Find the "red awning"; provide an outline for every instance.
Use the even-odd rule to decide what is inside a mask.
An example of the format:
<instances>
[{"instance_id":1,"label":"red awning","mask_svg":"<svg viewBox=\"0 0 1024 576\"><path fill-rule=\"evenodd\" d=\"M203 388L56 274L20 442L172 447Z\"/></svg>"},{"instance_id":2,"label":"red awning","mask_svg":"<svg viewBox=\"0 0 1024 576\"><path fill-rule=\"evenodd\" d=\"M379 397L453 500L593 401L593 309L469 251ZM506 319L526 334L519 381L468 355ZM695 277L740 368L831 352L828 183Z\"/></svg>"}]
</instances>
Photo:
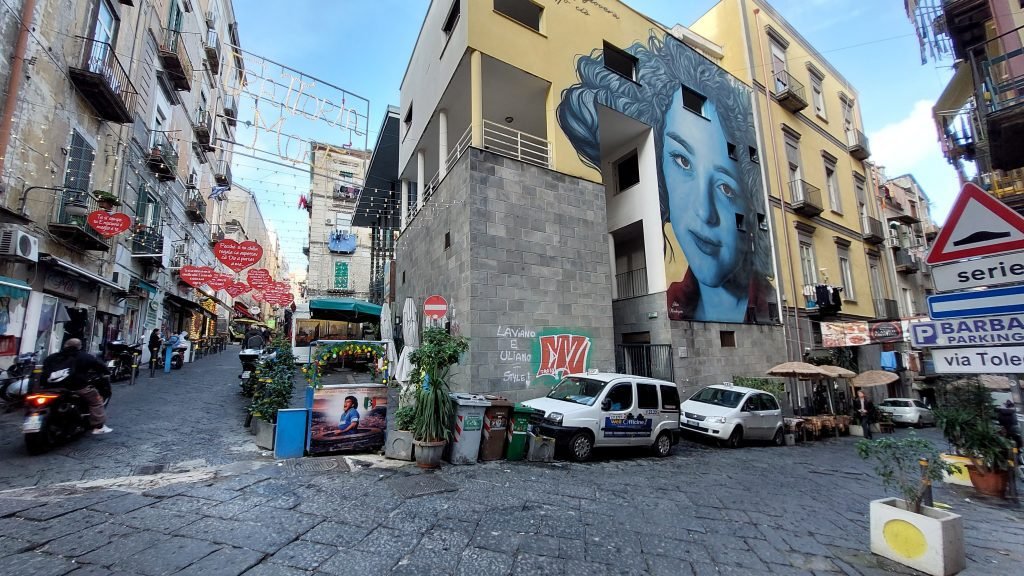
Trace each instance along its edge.
<instances>
[{"instance_id":1,"label":"red awning","mask_svg":"<svg viewBox=\"0 0 1024 576\"><path fill-rule=\"evenodd\" d=\"M234 305L234 311L241 316L251 319L257 319L257 317L249 312L248 308L241 302L235 302Z\"/></svg>"}]
</instances>

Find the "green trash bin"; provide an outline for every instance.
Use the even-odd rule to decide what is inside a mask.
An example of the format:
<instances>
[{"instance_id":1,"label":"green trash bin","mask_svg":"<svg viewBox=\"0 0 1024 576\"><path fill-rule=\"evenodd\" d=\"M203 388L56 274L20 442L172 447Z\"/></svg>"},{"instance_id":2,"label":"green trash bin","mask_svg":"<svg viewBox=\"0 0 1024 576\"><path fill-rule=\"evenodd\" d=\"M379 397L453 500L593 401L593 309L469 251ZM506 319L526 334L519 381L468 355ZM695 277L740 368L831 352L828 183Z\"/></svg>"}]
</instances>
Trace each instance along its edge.
<instances>
[{"instance_id":1,"label":"green trash bin","mask_svg":"<svg viewBox=\"0 0 1024 576\"><path fill-rule=\"evenodd\" d=\"M506 457L509 460L522 460L526 458L528 448L527 443L529 435L529 421L531 416L536 412L535 409L531 408L520 403L516 403L513 408L511 415L511 420L510 424L507 428L507 433L508 443Z\"/></svg>"}]
</instances>

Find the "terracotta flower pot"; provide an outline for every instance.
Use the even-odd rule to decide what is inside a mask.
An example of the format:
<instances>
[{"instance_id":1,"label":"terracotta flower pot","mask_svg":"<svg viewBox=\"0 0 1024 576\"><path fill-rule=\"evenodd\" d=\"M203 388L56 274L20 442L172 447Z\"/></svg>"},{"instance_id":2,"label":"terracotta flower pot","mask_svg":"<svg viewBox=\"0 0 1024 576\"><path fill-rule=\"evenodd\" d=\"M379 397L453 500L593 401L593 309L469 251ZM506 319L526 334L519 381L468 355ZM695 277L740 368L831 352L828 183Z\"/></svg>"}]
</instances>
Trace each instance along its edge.
<instances>
[{"instance_id":1,"label":"terracotta flower pot","mask_svg":"<svg viewBox=\"0 0 1024 576\"><path fill-rule=\"evenodd\" d=\"M418 467L428 469L435 469L440 468L442 456L446 442L442 441L437 442L415 441L415 459Z\"/></svg>"},{"instance_id":2,"label":"terracotta flower pot","mask_svg":"<svg viewBox=\"0 0 1024 576\"><path fill-rule=\"evenodd\" d=\"M1009 471L991 471L987 473L983 471L977 466L972 464L967 466L971 481L975 489L983 495L1004 498L1008 483Z\"/></svg>"}]
</instances>

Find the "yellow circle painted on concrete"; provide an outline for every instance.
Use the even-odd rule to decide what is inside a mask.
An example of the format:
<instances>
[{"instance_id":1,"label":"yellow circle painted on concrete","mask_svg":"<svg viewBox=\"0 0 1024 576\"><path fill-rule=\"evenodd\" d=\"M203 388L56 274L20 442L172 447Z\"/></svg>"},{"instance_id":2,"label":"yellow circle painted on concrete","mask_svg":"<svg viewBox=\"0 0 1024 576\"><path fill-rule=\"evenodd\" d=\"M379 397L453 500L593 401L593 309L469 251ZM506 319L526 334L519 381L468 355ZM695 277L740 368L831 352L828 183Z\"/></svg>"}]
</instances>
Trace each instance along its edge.
<instances>
[{"instance_id":1,"label":"yellow circle painted on concrete","mask_svg":"<svg viewBox=\"0 0 1024 576\"><path fill-rule=\"evenodd\" d=\"M905 520L895 519L886 523L883 528L883 536L885 541L894 552L908 559L918 558L924 554L927 548L925 537L920 529Z\"/></svg>"}]
</instances>

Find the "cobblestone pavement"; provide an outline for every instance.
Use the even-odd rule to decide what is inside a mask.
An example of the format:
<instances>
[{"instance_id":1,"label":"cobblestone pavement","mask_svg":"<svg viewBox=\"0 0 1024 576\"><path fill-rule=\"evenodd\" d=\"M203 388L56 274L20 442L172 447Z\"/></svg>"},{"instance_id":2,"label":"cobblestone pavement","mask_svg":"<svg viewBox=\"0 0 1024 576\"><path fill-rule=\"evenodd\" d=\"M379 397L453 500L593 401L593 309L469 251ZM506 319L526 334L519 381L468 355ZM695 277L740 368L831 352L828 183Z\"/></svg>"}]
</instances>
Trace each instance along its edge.
<instances>
[{"instance_id":1,"label":"cobblestone pavement","mask_svg":"<svg viewBox=\"0 0 1024 576\"><path fill-rule=\"evenodd\" d=\"M165 380L143 381L134 389L117 388L111 418L115 433L103 438L81 438L70 450L120 446L129 450L84 460L64 450L32 460L7 435L16 432L15 414L0 417L4 437L0 449L3 486L23 488L0 492L0 575L212 574L260 576L318 574L464 574L478 576L517 574L651 575L724 574L914 574L910 570L868 553L868 500L884 495L868 466L853 455L853 438L841 438L785 448L753 447L730 451L684 440L666 460L615 451L590 464L491 463L451 468L430 475L374 456L301 459L274 463L254 448L242 429L234 353L202 360ZM1024 561L1024 512L1006 502L976 497L972 490L938 486L934 497L964 516L969 567L963 574L987 575L1020 574ZM165 462L180 472L150 474L132 467ZM410 491L442 491L408 498ZM938 440L934 429L922 433Z\"/></svg>"}]
</instances>

